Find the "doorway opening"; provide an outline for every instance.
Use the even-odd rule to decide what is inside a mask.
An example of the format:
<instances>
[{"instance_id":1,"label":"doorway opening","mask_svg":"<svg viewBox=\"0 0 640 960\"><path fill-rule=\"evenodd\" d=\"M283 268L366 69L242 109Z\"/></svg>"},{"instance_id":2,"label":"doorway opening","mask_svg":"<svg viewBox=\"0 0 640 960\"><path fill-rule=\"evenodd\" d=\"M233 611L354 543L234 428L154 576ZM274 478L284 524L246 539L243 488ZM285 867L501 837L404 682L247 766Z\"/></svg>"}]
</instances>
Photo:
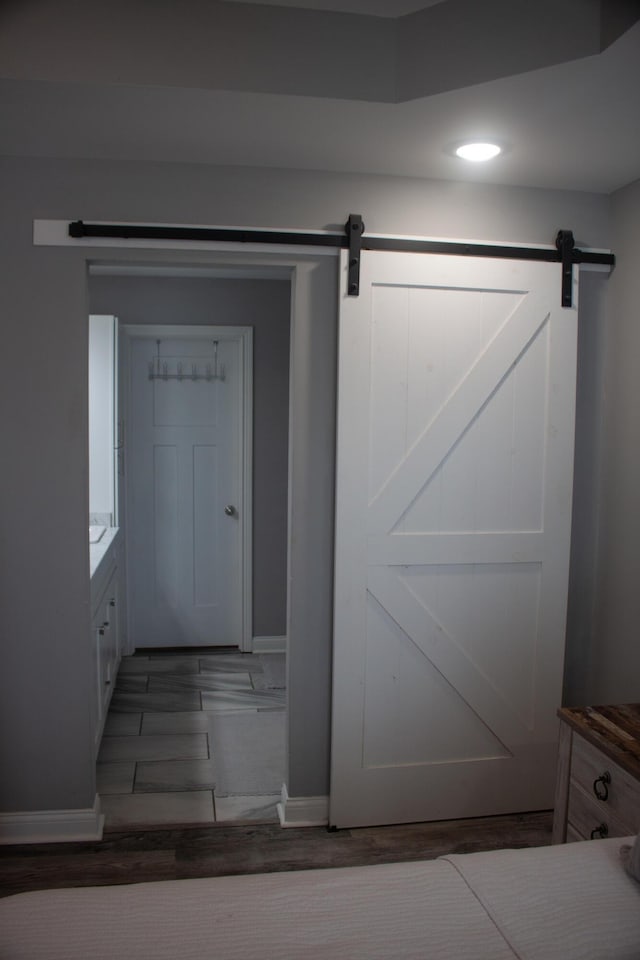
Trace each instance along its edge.
<instances>
[{"instance_id":1,"label":"doorway opening","mask_svg":"<svg viewBox=\"0 0 640 960\"><path fill-rule=\"evenodd\" d=\"M287 607L290 279L227 275L206 267L127 265L91 267L89 281L90 313L111 313L119 319L119 417L123 442L118 469L126 607L124 653L105 726L97 768L98 791L107 828L242 819L277 819L276 808L285 774ZM221 586L214 598L212 584L218 577ZM217 598L228 601L222 613ZM223 455L234 462L226 470Z\"/></svg>"}]
</instances>

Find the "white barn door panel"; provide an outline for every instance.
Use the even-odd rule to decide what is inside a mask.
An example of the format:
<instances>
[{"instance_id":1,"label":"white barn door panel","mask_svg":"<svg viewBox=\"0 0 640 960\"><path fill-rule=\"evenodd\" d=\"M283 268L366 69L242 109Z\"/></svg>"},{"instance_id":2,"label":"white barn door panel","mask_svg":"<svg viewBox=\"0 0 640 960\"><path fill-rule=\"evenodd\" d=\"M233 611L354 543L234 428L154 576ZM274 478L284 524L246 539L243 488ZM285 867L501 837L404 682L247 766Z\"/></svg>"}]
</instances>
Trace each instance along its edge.
<instances>
[{"instance_id":1,"label":"white barn door panel","mask_svg":"<svg viewBox=\"0 0 640 960\"><path fill-rule=\"evenodd\" d=\"M360 297L342 297L340 319L332 760L330 823L342 826L433 820L550 808L553 803L557 731L556 709L561 701L572 493L577 310L560 308L560 268L557 264L374 252L363 253ZM343 291L347 265L346 252L342 261Z\"/></svg>"}]
</instances>

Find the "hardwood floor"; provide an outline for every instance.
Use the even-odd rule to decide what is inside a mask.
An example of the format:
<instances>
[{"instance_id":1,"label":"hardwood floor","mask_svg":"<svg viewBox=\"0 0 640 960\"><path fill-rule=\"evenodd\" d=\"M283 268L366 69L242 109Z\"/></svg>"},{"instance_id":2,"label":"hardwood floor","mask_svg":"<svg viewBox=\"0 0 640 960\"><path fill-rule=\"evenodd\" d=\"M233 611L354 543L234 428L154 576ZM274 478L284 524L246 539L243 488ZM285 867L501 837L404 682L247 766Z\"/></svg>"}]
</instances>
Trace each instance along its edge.
<instances>
[{"instance_id":1,"label":"hardwood floor","mask_svg":"<svg viewBox=\"0 0 640 960\"><path fill-rule=\"evenodd\" d=\"M284 829L274 823L236 823L107 833L101 842L12 846L0 847L0 896L34 890L78 886L120 884L162 880L369 864L435 858L446 853L464 853L508 847L542 846L551 843L552 812L524 814L477 819L330 831L323 827Z\"/></svg>"}]
</instances>

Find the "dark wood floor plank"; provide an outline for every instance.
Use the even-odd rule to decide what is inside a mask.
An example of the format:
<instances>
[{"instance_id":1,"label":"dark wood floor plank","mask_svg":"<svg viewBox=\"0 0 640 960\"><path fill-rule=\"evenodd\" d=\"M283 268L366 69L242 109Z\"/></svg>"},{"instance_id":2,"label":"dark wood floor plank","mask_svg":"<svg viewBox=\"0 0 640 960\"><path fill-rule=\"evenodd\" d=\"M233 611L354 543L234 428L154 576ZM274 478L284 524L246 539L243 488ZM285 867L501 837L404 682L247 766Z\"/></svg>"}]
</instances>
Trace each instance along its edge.
<instances>
[{"instance_id":1,"label":"dark wood floor plank","mask_svg":"<svg viewBox=\"0 0 640 960\"><path fill-rule=\"evenodd\" d=\"M99 842L28 845L0 847L0 897L26 891L77 886L118 884L174 879L334 867L342 867L433 858L451 852L461 853L512 847L540 846L551 843L552 812L543 812L490 818L332 831L321 827L283 829L275 823L250 823L216 824L204 827L178 827L162 830L138 830L109 833Z\"/></svg>"}]
</instances>

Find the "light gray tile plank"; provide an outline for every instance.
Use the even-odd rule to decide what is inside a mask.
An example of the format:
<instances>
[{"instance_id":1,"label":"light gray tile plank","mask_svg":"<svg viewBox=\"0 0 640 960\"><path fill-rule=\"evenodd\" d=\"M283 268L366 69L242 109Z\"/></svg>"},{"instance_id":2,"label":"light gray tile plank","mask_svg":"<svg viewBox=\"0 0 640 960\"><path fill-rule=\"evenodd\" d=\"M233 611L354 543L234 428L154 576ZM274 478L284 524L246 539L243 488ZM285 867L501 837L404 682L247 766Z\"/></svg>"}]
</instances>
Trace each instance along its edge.
<instances>
[{"instance_id":1,"label":"light gray tile plank","mask_svg":"<svg viewBox=\"0 0 640 960\"><path fill-rule=\"evenodd\" d=\"M207 712L210 722L209 743L211 755L216 762L216 794L222 796L274 795L281 790L286 773L286 735L284 714L275 712L232 714Z\"/></svg>"},{"instance_id":2,"label":"light gray tile plank","mask_svg":"<svg viewBox=\"0 0 640 960\"><path fill-rule=\"evenodd\" d=\"M103 763L99 762L96 766L96 788L99 795L103 796L113 794L127 794L132 793L136 766L136 762L123 762Z\"/></svg>"},{"instance_id":3,"label":"light gray tile plank","mask_svg":"<svg viewBox=\"0 0 640 960\"><path fill-rule=\"evenodd\" d=\"M120 664L119 673L128 674L143 674L154 675L160 673L191 674L198 673L199 667L198 658L191 658L167 657L163 659L150 659L137 657L123 657Z\"/></svg>"},{"instance_id":4,"label":"light gray tile plank","mask_svg":"<svg viewBox=\"0 0 640 960\"><path fill-rule=\"evenodd\" d=\"M191 692L187 691L182 692L169 690L146 693L121 693L116 690L112 697L110 708L113 713L132 712L190 711L201 709L200 693L196 691Z\"/></svg>"},{"instance_id":5,"label":"light gray tile plank","mask_svg":"<svg viewBox=\"0 0 640 960\"><path fill-rule=\"evenodd\" d=\"M124 736L126 735L137 736L141 731L142 712L122 713L114 713L110 711L105 722L103 736Z\"/></svg>"},{"instance_id":6,"label":"light gray tile plank","mask_svg":"<svg viewBox=\"0 0 640 960\"><path fill-rule=\"evenodd\" d=\"M286 689L286 655L284 654L265 654L261 655L261 660L263 667L263 673L265 682L265 687L269 689Z\"/></svg>"},{"instance_id":7,"label":"light gray tile plank","mask_svg":"<svg viewBox=\"0 0 640 960\"><path fill-rule=\"evenodd\" d=\"M170 712L151 712L142 714L142 722L140 733L144 735L200 733L208 733L208 725L206 715L203 711Z\"/></svg>"},{"instance_id":8,"label":"light gray tile plank","mask_svg":"<svg viewBox=\"0 0 640 960\"><path fill-rule=\"evenodd\" d=\"M262 672L263 668L262 664L257 656L252 654L246 654L242 655L224 655L204 657L200 657L200 666L201 672L227 672L231 673L236 672Z\"/></svg>"},{"instance_id":9,"label":"light gray tile plank","mask_svg":"<svg viewBox=\"0 0 640 960\"><path fill-rule=\"evenodd\" d=\"M206 734L183 734L179 735L124 737L109 737L102 740L98 761L102 762L189 759L208 759L208 739Z\"/></svg>"},{"instance_id":10,"label":"light gray tile plank","mask_svg":"<svg viewBox=\"0 0 640 960\"><path fill-rule=\"evenodd\" d=\"M136 765L136 771L134 793L151 793L177 791L207 790L215 788L215 775L214 764L212 760L182 760L178 761L140 762Z\"/></svg>"},{"instance_id":11,"label":"light gray tile plank","mask_svg":"<svg viewBox=\"0 0 640 960\"><path fill-rule=\"evenodd\" d=\"M227 705L223 704L218 707L213 708L202 712L205 717L207 716L212 717L223 713L226 716L232 714L245 715L249 713L257 714L260 711L256 707L249 708L233 705Z\"/></svg>"},{"instance_id":12,"label":"light gray tile plank","mask_svg":"<svg viewBox=\"0 0 640 960\"><path fill-rule=\"evenodd\" d=\"M197 662L201 656L205 655L209 652L208 648L204 648L198 647L194 653L193 649L185 648L145 648L148 659L152 660L159 659L167 659L171 658L183 660L192 660Z\"/></svg>"},{"instance_id":13,"label":"light gray tile plank","mask_svg":"<svg viewBox=\"0 0 640 960\"><path fill-rule=\"evenodd\" d=\"M199 690L252 690L252 685L250 673L211 673L192 675L177 676L167 675L153 676L149 678L149 692L172 691L177 692Z\"/></svg>"},{"instance_id":14,"label":"light gray tile plank","mask_svg":"<svg viewBox=\"0 0 640 960\"><path fill-rule=\"evenodd\" d=\"M105 825L109 828L122 827L198 823L214 823L213 795L211 791L194 791L192 792L148 794L134 794L127 796L106 796L101 802L101 807L105 817Z\"/></svg>"},{"instance_id":15,"label":"light gray tile plank","mask_svg":"<svg viewBox=\"0 0 640 960\"><path fill-rule=\"evenodd\" d=\"M146 674L119 674L116 679L115 691L122 692L130 692L145 693L148 685L149 679Z\"/></svg>"},{"instance_id":16,"label":"light gray tile plank","mask_svg":"<svg viewBox=\"0 0 640 960\"><path fill-rule=\"evenodd\" d=\"M263 707L285 706L286 699L283 691L251 691L203 691L201 695L202 699L202 709L208 711L245 708L250 709L256 709Z\"/></svg>"},{"instance_id":17,"label":"light gray tile plank","mask_svg":"<svg viewBox=\"0 0 640 960\"><path fill-rule=\"evenodd\" d=\"M220 822L238 820L254 820L272 822L277 822L279 818L276 804L281 800L281 796L245 796L219 797L214 794L216 821Z\"/></svg>"}]
</instances>

